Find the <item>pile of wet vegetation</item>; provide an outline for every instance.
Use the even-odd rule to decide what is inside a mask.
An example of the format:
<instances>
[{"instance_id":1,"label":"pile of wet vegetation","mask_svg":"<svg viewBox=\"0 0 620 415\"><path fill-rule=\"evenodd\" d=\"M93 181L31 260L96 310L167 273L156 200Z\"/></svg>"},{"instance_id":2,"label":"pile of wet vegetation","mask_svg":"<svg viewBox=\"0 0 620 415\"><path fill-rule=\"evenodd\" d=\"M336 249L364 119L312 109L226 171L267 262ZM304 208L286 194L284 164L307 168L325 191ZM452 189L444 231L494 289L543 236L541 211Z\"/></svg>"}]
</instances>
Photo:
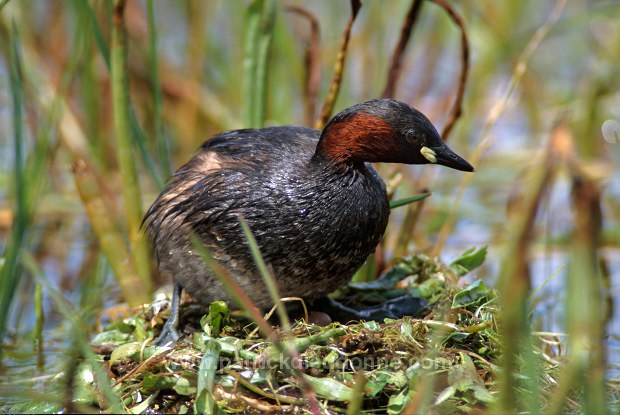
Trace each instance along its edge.
<instances>
[{"instance_id":1,"label":"pile of wet vegetation","mask_svg":"<svg viewBox=\"0 0 620 415\"><path fill-rule=\"evenodd\" d=\"M485 249L468 251L449 265L421 254L404 258L378 280L366 283L354 282L334 295L340 302L389 300L406 294L423 300L428 304L416 318L386 319L382 322L370 321L354 321L347 324L331 323L324 326L308 323L306 318L295 321L289 331L274 325L277 341L264 337L253 322L230 311L225 302L213 302L204 316L195 318L196 307L182 306L183 320L193 320L194 324L185 324L186 335L177 343L161 347L153 346L152 341L162 327L167 311L162 301L144 308L134 315L111 323L92 339L92 343L112 380L113 391L126 410L132 413L174 412L225 413L416 413L422 407L438 413L471 412L494 404L496 400L501 350L498 332L500 306L497 292L480 281L468 284L461 276L481 263ZM539 384L551 394L561 362L561 343L552 335L539 334L535 351L541 368ZM75 404L92 407L105 398L89 382L79 382L80 398ZM80 376L77 380L95 379L91 376Z\"/></svg>"}]
</instances>

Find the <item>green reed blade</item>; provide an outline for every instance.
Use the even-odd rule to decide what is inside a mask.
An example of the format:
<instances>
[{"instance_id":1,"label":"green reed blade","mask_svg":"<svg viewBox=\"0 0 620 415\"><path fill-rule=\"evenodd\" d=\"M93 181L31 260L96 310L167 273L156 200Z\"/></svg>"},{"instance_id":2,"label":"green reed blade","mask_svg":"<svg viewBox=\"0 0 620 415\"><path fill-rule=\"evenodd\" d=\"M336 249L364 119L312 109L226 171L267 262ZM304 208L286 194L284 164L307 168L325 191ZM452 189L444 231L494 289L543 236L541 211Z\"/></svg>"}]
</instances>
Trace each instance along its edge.
<instances>
[{"instance_id":1,"label":"green reed blade","mask_svg":"<svg viewBox=\"0 0 620 415\"><path fill-rule=\"evenodd\" d=\"M97 17L93 8L89 1L82 1L73 3L73 5L79 8L87 17L91 28L92 28L96 43L107 68L110 68L110 52L98 22Z\"/></svg>"},{"instance_id":2,"label":"green reed blade","mask_svg":"<svg viewBox=\"0 0 620 415\"><path fill-rule=\"evenodd\" d=\"M545 159L534 168L527 188L525 188L519 214L515 214L508 225L510 235L500 269L498 287L502 296L502 335L503 345L502 368L499 406L505 412L519 408L533 410L539 402L538 376L533 375L538 370L537 361L532 349L531 328L528 319L528 299L530 294L531 278L528 268L528 256L533 234L535 219L544 194L548 191L556 166L553 161L552 156L549 152ZM522 372L529 375L525 390L519 390L520 381L517 376ZM519 364L521 359L525 361L524 365Z\"/></svg>"},{"instance_id":3,"label":"green reed blade","mask_svg":"<svg viewBox=\"0 0 620 415\"><path fill-rule=\"evenodd\" d=\"M10 88L12 101L14 138L14 187L15 195L14 220L8 242L2 257L3 263L0 264L0 360L2 356L2 343L8 322L9 313L13 299L22 271L19 263L19 259L26 237L29 208L27 204L27 183L24 150L25 146L23 120L24 101L22 77L22 62L19 38L15 24L11 25L11 30L8 61L9 61Z\"/></svg>"},{"instance_id":4,"label":"green reed blade","mask_svg":"<svg viewBox=\"0 0 620 415\"><path fill-rule=\"evenodd\" d=\"M163 189L164 183L150 154L147 147L148 138L141 126L137 117L132 103L128 100L126 105L128 109L125 109L127 120L131 133L129 136L132 142L135 144L151 178L158 189ZM110 71L110 77L114 86L114 80L119 78L113 75L114 69L112 65L114 51L111 52L106 43L103 36L94 11L89 2L76 2L75 4L87 15L96 40L97 45L107 67ZM115 33L114 27L117 25L113 25L112 36L112 43L114 43ZM124 39L124 45L123 50L126 50L126 39ZM126 73L126 64L123 68L123 73ZM115 49L113 44L111 49ZM124 2L119 3L124 5Z\"/></svg>"},{"instance_id":5,"label":"green reed blade","mask_svg":"<svg viewBox=\"0 0 620 415\"><path fill-rule=\"evenodd\" d=\"M411 203L423 200L430 196L433 193L427 192L426 192L409 197L393 201L390 202L390 209L392 209L406 205L410 204Z\"/></svg>"},{"instance_id":6,"label":"green reed blade","mask_svg":"<svg viewBox=\"0 0 620 415\"><path fill-rule=\"evenodd\" d=\"M157 146L160 164L163 176L169 177L171 173L172 163L171 165L169 146L164 133L162 95L159 68L159 62L157 44L157 33L153 0L147 0L148 25L149 43L149 65L151 78L152 98L152 102L154 113L154 127L155 139Z\"/></svg>"},{"instance_id":7,"label":"green reed blade","mask_svg":"<svg viewBox=\"0 0 620 415\"><path fill-rule=\"evenodd\" d=\"M276 5L275 0L253 0L248 7L246 13L246 30L244 38L244 59L243 63L244 75L243 84L244 120L246 128L263 128L266 115L267 87L268 64L276 12Z\"/></svg>"},{"instance_id":8,"label":"green reed blade","mask_svg":"<svg viewBox=\"0 0 620 415\"><path fill-rule=\"evenodd\" d=\"M192 235L192 242L194 247L217 279L221 282L228 295L234 300L236 304L244 310L257 325L266 337L275 344L281 345L275 333L269 324L265 320L257 307L253 303L249 297L234 278L213 256L207 247L204 246L197 236Z\"/></svg>"},{"instance_id":9,"label":"green reed blade","mask_svg":"<svg viewBox=\"0 0 620 415\"><path fill-rule=\"evenodd\" d=\"M33 298L35 317L35 327L33 331L33 350L40 353L44 350L43 336L43 332L45 321L45 316L43 304L43 297L42 286L36 283Z\"/></svg>"}]
</instances>

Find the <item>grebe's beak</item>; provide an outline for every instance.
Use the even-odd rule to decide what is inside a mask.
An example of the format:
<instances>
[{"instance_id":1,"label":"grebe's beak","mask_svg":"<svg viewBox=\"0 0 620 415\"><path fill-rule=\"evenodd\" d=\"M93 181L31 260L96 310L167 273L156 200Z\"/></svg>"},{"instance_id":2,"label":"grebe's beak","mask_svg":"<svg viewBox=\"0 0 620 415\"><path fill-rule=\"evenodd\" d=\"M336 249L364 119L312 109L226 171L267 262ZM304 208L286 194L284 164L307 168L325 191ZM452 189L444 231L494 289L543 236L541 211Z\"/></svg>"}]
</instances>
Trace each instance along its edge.
<instances>
[{"instance_id":1,"label":"grebe's beak","mask_svg":"<svg viewBox=\"0 0 620 415\"><path fill-rule=\"evenodd\" d=\"M439 146L433 147L422 147L420 151L424 158L431 163L441 165L462 171L471 172L475 171L474 167L468 162L453 151L443 142Z\"/></svg>"}]
</instances>

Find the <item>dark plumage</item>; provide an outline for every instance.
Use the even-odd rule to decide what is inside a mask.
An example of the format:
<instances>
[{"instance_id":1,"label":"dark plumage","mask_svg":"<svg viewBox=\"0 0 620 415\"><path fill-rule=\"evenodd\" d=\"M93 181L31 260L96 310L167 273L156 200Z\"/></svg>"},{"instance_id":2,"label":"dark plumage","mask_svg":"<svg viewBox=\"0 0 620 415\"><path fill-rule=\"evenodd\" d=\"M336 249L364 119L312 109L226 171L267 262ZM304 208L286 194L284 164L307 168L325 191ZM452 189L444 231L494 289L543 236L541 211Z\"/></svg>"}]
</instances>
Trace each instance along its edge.
<instances>
[{"instance_id":1,"label":"dark plumage","mask_svg":"<svg viewBox=\"0 0 620 415\"><path fill-rule=\"evenodd\" d=\"M206 141L193 158L175 173L170 183L153 204L145 216L146 231L153 242L161 272L170 276L196 300L206 305L215 300L230 299L192 245L188 235L194 233L213 254L231 273L257 306L264 308L271 306L272 302L257 271L239 224L239 214L245 218L256 239L265 260L272 267L281 296L295 296L310 300L323 296L347 282L375 248L382 237L388 222L389 206L385 185L370 162L428 163L432 161L470 172L472 167L448 148L425 115L396 100L373 100L347 109L334 117L322 132L307 128L290 126L240 130L223 133Z\"/></svg>"}]
</instances>

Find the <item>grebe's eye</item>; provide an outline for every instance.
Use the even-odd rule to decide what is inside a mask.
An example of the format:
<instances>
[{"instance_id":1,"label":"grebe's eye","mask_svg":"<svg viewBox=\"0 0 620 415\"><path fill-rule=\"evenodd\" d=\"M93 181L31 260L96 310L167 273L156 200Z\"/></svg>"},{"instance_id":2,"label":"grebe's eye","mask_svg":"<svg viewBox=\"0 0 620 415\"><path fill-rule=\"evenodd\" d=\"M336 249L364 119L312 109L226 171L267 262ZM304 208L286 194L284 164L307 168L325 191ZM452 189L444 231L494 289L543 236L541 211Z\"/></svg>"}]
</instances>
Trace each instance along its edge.
<instances>
[{"instance_id":1,"label":"grebe's eye","mask_svg":"<svg viewBox=\"0 0 620 415\"><path fill-rule=\"evenodd\" d=\"M417 141L419 137L418 138L417 130L415 129L410 129L406 131L405 136L408 140L415 141Z\"/></svg>"}]
</instances>

